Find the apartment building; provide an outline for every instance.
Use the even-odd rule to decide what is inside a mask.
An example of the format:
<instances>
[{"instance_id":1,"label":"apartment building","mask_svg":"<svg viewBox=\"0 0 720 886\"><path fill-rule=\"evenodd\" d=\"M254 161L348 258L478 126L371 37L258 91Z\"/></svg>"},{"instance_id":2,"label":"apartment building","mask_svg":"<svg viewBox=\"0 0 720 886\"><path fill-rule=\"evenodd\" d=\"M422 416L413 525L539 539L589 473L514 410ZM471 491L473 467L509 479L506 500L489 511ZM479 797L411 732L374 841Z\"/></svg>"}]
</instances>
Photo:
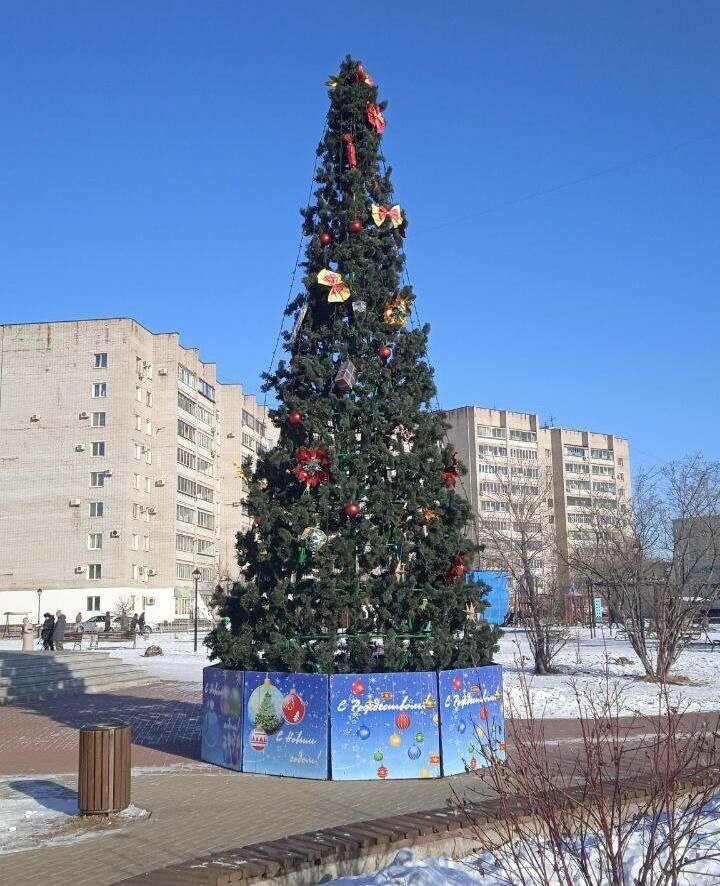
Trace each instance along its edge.
<instances>
[{"instance_id":1,"label":"apartment building","mask_svg":"<svg viewBox=\"0 0 720 886\"><path fill-rule=\"evenodd\" d=\"M515 532L509 498L514 492L537 497L536 513L552 530L554 555L549 558L548 549L540 550L532 565L540 586L548 586L551 581L561 585L570 581L566 566L572 545L584 543L593 511L602 508L615 509L630 499L630 470L628 441L616 435L542 425L537 414L469 406L447 411L445 415L450 426L448 437L468 471L457 490L468 499L480 525L485 524L504 533ZM478 565L491 568L499 566L490 543Z\"/></svg>"},{"instance_id":2,"label":"apartment building","mask_svg":"<svg viewBox=\"0 0 720 886\"><path fill-rule=\"evenodd\" d=\"M11 613L10 622L60 607L71 617L113 610L119 597L128 601L151 622L189 616L192 610L196 569L200 593L209 594L218 582L238 576L234 555L235 534L251 525L238 465L273 443L276 435L263 407L239 385L218 382L215 364L202 361L197 349L181 346L178 333L154 334L130 318L0 326L0 613Z\"/></svg>"}]
</instances>

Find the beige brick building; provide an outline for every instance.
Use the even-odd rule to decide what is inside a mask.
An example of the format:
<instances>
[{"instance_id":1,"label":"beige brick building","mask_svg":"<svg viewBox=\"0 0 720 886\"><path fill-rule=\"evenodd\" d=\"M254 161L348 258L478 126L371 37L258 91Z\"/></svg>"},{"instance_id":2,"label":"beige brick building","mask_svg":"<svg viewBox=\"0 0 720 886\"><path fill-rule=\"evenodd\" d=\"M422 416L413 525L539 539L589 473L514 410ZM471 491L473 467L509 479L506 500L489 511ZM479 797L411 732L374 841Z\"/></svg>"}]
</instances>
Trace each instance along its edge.
<instances>
[{"instance_id":1,"label":"beige brick building","mask_svg":"<svg viewBox=\"0 0 720 886\"><path fill-rule=\"evenodd\" d=\"M109 319L0 326L0 613L19 613L61 608L70 616L113 610L117 597L130 598L137 612L144 608L149 623L189 615L192 608L193 571L200 570L199 589L208 593L218 581L235 577L234 535L249 525L244 488L236 466L273 443L275 432L261 405L239 385L218 382L215 364L202 361L197 350L181 346L178 333L153 334L132 319ZM39 602L36 588L44 589Z\"/></svg>"},{"instance_id":2,"label":"beige brick building","mask_svg":"<svg viewBox=\"0 0 720 886\"><path fill-rule=\"evenodd\" d=\"M630 470L628 441L616 435L542 425L537 414L477 407L461 407L446 412L449 438L468 471L457 490L469 500L480 525L491 519L500 531L513 533L512 516L507 501L509 488L527 490L539 497L537 513L551 527L556 556L548 557L550 545L539 552L533 568L541 586L556 578L561 586L570 580L565 565L572 545L581 544L593 511L599 508L616 509L630 500ZM489 544L481 566L495 568L500 565L494 561L492 548Z\"/></svg>"}]
</instances>

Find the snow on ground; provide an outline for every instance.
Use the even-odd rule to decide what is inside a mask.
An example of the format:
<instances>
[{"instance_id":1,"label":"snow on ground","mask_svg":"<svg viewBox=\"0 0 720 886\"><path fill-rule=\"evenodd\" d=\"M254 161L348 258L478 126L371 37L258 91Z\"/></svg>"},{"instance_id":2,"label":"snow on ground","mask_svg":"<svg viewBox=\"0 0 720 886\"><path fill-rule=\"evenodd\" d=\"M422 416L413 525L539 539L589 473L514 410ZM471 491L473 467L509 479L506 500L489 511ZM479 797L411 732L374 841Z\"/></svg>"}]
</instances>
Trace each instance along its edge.
<instances>
[{"instance_id":1,"label":"snow on ground","mask_svg":"<svg viewBox=\"0 0 720 886\"><path fill-rule=\"evenodd\" d=\"M622 687L627 713L651 714L657 710L657 685L639 680L644 672L627 640L617 639L606 628L598 627L596 637L591 639L588 629L571 629L568 642L555 661L560 674L541 677L532 675L532 660L524 633L515 629L507 630L501 640L496 662L504 666L504 683L510 708L517 708L521 700L521 679L527 679L531 688L536 713L551 718L576 718L578 713L572 686L574 682L581 692L589 691L595 694L607 671L613 686ZM202 643L204 632L199 635L198 651L193 653L193 633L153 634L147 642L138 637L136 650L130 643L113 643L104 648L129 663L138 664L158 679L175 680L201 685L203 668L210 663ZM689 685L670 687L670 697L676 703L686 702L692 710L720 710L720 647L714 652L707 643L696 642L683 653L673 671L689 679ZM145 658L143 654L147 645L159 645L163 650L163 656ZM19 649L20 640L0 640L0 649ZM720 630L709 635L720 643ZM618 663L617 659L627 659L629 663Z\"/></svg>"},{"instance_id":2,"label":"snow on ground","mask_svg":"<svg viewBox=\"0 0 720 886\"><path fill-rule=\"evenodd\" d=\"M522 879L511 869L498 869L490 853L470 856L457 862L447 857L431 858L415 861L412 850L404 849L399 852L391 865L371 875L339 878L331 882L336 886L383 886L389 884L420 886L438 886L442 884L469 886L480 883L484 886L507 886L521 882L529 886L535 882L529 867L523 866ZM706 805L706 812L700 823L700 827L689 854L693 861L677 880L678 886L693 886L700 883L720 883L720 799ZM633 883L639 874L651 833L649 821L642 827L638 827L627 839L623 855L624 882ZM600 858L596 845L586 843L589 859L597 881L601 882L601 875ZM538 884L549 882L553 884L585 884L587 880L569 863L573 876L569 882L564 876L548 881L539 879ZM521 847L529 856L542 850L533 842ZM667 820L659 824L658 832L665 834L667 830ZM671 882L667 877L659 876L656 882ZM660 875L660 867L656 864L656 872Z\"/></svg>"},{"instance_id":3,"label":"snow on ground","mask_svg":"<svg viewBox=\"0 0 720 886\"><path fill-rule=\"evenodd\" d=\"M34 849L42 846L59 845L107 833L107 829L99 829L94 821L78 818L77 793L61 784L42 779L13 779L0 782L0 836L0 855ZM114 820L120 823L147 816L147 811L131 805ZM12 795L6 796L9 788Z\"/></svg>"}]
</instances>

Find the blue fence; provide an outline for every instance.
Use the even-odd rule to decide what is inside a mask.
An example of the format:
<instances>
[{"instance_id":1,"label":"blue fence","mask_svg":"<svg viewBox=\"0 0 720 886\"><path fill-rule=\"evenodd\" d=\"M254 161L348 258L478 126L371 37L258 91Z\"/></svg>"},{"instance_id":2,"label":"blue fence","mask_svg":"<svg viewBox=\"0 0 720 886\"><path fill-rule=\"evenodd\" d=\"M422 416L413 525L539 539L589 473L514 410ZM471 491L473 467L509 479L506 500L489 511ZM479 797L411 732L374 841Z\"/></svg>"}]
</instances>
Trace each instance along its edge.
<instances>
[{"instance_id":1,"label":"blue fence","mask_svg":"<svg viewBox=\"0 0 720 886\"><path fill-rule=\"evenodd\" d=\"M492 570L476 570L466 574L466 582L473 584L485 583L490 589L486 599L488 605L483 613L483 617L488 623L498 625L503 623L508 613L510 606L509 583L509 576L507 572Z\"/></svg>"}]
</instances>

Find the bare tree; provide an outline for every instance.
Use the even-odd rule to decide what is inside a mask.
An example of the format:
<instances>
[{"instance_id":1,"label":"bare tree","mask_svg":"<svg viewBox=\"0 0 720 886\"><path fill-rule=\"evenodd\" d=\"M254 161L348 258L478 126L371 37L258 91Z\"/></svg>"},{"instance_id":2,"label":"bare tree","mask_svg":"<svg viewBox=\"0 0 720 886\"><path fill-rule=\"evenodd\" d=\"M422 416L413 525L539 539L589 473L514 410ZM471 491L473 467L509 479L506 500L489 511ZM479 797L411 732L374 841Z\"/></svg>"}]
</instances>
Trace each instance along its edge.
<instances>
[{"instance_id":1,"label":"bare tree","mask_svg":"<svg viewBox=\"0 0 720 886\"><path fill-rule=\"evenodd\" d=\"M628 638L648 677L666 682L674 664L692 639L693 627L717 592L720 548L720 464L707 462L699 456L693 456L640 476L635 483L632 502L626 506L594 507L589 517L583 540L569 552L569 564L572 571L590 581L600 590L610 608L624 625Z\"/></svg>"},{"instance_id":2,"label":"bare tree","mask_svg":"<svg viewBox=\"0 0 720 886\"><path fill-rule=\"evenodd\" d=\"M511 460L506 464L493 464L480 485L481 498L478 519L479 541L485 544L486 559L507 571L516 590L519 613L534 659L535 673L547 674L552 672L552 660L566 642L568 632L562 625L562 599L557 586L555 530L551 521L553 490L552 474L549 467L539 466L537 461Z\"/></svg>"}]
</instances>

